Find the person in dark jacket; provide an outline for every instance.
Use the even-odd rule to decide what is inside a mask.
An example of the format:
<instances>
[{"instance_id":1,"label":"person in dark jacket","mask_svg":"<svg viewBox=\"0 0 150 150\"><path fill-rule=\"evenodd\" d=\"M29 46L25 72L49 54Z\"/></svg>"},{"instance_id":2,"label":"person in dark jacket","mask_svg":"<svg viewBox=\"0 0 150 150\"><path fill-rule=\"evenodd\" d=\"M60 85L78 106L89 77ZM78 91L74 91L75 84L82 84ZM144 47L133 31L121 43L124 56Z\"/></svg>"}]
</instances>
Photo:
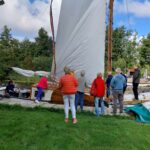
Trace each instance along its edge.
<instances>
[{"instance_id":1,"label":"person in dark jacket","mask_svg":"<svg viewBox=\"0 0 150 150\"><path fill-rule=\"evenodd\" d=\"M110 94L110 84L113 77L112 74L112 72L108 72L108 75L106 81L106 86L107 88L106 93L106 97L109 98Z\"/></svg>"},{"instance_id":2,"label":"person in dark jacket","mask_svg":"<svg viewBox=\"0 0 150 150\"><path fill-rule=\"evenodd\" d=\"M134 99L137 100L139 99L138 94L138 87L140 82L141 74L141 73L138 67L136 66L134 66L134 70L135 70L133 74L133 83L132 81L133 87Z\"/></svg>"},{"instance_id":3,"label":"person in dark jacket","mask_svg":"<svg viewBox=\"0 0 150 150\"><path fill-rule=\"evenodd\" d=\"M15 87L12 80L10 80L7 85L6 88L5 93L6 91L6 96L14 96L15 92L14 89Z\"/></svg>"},{"instance_id":4,"label":"person in dark jacket","mask_svg":"<svg viewBox=\"0 0 150 150\"><path fill-rule=\"evenodd\" d=\"M92 85L96 86L95 87L95 93L94 91L95 95L94 96L95 110L96 115L99 116L104 114L104 110L105 106L104 107L104 102L103 98L105 94L105 82L102 78L102 74L100 72L99 74L98 72L97 77L93 82ZM100 101L101 108L101 112L100 114L99 107L99 102Z\"/></svg>"},{"instance_id":5,"label":"person in dark jacket","mask_svg":"<svg viewBox=\"0 0 150 150\"><path fill-rule=\"evenodd\" d=\"M125 79L126 83L123 88L123 95L125 93L127 86L127 76L125 74L124 75L122 71L121 74Z\"/></svg>"}]
</instances>

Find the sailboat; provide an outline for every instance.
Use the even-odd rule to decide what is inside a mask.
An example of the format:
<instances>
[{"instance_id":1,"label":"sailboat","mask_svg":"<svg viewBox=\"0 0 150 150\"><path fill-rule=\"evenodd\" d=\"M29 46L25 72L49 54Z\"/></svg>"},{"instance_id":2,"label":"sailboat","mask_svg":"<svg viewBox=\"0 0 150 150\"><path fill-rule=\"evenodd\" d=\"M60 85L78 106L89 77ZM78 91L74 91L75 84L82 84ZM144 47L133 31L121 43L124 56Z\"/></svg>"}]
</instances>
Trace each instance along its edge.
<instances>
[{"instance_id":1,"label":"sailboat","mask_svg":"<svg viewBox=\"0 0 150 150\"><path fill-rule=\"evenodd\" d=\"M96 76L98 72L104 73L104 60L105 48L106 14L106 0L62 0L60 13L57 33L56 42L55 42L53 21L52 14L52 8L50 12L51 14L51 23L53 39L54 43L53 42L54 56L52 70L51 72L57 80L63 73L63 67L67 66L75 71L76 77L78 77L81 70L84 70L86 74L86 82L90 85ZM61 103L63 102L62 98L61 93L57 88L53 93L51 98L51 102L57 103ZM85 105L93 105L93 98L88 93L85 96ZM52 0L51 5L52 7ZM49 86L52 87L52 85Z\"/></svg>"}]
</instances>

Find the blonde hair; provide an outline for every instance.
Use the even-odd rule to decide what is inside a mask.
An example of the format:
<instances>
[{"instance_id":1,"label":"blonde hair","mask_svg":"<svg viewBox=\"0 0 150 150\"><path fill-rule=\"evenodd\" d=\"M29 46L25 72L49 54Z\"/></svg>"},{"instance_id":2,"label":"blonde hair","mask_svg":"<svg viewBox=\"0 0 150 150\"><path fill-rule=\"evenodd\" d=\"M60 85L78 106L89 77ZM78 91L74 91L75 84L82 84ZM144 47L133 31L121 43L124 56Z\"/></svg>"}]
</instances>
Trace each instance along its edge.
<instances>
[{"instance_id":1,"label":"blonde hair","mask_svg":"<svg viewBox=\"0 0 150 150\"><path fill-rule=\"evenodd\" d=\"M108 71L108 75L112 75L112 72L110 71Z\"/></svg>"}]
</instances>

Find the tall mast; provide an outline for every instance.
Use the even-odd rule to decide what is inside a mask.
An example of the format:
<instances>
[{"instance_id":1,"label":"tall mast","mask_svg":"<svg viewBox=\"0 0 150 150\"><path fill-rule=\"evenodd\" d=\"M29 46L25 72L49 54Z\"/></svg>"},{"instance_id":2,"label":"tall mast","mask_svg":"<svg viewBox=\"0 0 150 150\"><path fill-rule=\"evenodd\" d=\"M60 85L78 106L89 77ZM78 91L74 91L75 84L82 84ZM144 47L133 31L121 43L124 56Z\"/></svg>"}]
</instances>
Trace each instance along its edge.
<instances>
[{"instance_id":1,"label":"tall mast","mask_svg":"<svg viewBox=\"0 0 150 150\"><path fill-rule=\"evenodd\" d=\"M52 67L53 67L55 67L51 69L53 69L53 74L55 77L56 73L56 56L55 52L56 54L55 47L55 39L54 28L53 15L52 8L53 0L51 0L50 7L50 23L52 34L52 41L53 55L53 60ZM53 66L53 65L54 65L55 66Z\"/></svg>"},{"instance_id":2,"label":"tall mast","mask_svg":"<svg viewBox=\"0 0 150 150\"><path fill-rule=\"evenodd\" d=\"M107 71L112 71L112 31L113 17L113 6L114 0L110 0L109 3L109 18L108 33L108 58L107 67Z\"/></svg>"}]
</instances>

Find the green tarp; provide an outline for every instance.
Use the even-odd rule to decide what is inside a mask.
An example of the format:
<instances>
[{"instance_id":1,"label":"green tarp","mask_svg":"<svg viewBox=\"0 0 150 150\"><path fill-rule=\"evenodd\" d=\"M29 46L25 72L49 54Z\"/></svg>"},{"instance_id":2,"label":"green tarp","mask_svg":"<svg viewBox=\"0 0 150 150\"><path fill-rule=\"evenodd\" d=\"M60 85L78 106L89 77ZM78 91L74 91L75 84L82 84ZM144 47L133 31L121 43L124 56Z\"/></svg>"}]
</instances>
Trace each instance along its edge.
<instances>
[{"instance_id":1,"label":"green tarp","mask_svg":"<svg viewBox=\"0 0 150 150\"><path fill-rule=\"evenodd\" d=\"M139 122L146 123L150 123L150 112L146 107L145 108L143 104L138 104L134 105L135 106L125 108L125 112L129 113L130 112L134 113L136 117L136 121Z\"/></svg>"}]
</instances>

